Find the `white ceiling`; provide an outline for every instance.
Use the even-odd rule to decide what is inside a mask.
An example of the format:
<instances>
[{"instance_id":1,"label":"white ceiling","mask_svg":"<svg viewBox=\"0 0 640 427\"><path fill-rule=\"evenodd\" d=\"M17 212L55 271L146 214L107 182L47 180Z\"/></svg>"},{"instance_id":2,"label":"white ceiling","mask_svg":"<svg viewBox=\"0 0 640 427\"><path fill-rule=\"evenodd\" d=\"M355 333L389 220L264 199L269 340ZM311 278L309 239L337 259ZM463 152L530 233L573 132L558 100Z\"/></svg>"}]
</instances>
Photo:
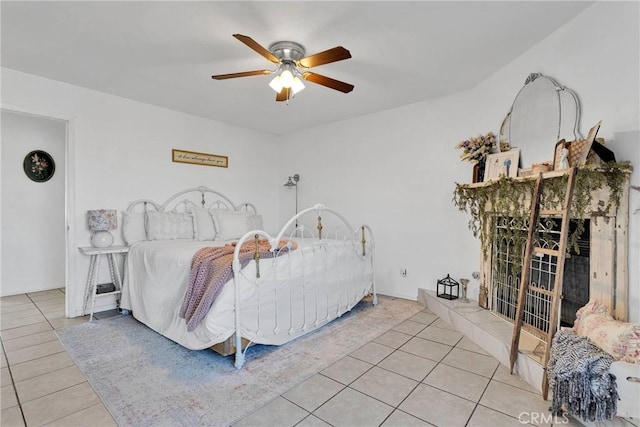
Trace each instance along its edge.
<instances>
[{"instance_id":1,"label":"white ceiling","mask_svg":"<svg viewBox=\"0 0 640 427\"><path fill-rule=\"evenodd\" d=\"M262 2L244 1L222 2L213 1L69 2L3 1L1 5L1 65L5 67L240 126L274 134L284 134L470 89L513 60L593 3L580 1L443 1ZM312 54L340 45L351 51L351 59L314 68L315 72L356 85L353 92L345 94L311 83L289 103L275 102L275 94L269 86L270 76L257 76L220 81L211 80L210 75L273 68L272 64L233 37L233 33L248 35L266 48L275 41L290 40L300 43Z\"/></svg>"}]
</instances>

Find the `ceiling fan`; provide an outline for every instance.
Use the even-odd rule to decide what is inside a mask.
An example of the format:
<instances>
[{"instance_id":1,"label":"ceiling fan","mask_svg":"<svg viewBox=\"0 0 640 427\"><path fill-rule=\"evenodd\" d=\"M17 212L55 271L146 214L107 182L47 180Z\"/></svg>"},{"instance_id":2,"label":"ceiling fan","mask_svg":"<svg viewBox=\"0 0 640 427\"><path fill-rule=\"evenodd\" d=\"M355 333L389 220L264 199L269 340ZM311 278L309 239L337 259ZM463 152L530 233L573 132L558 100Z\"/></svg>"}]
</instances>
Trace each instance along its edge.
<instances>
[{"instance_id":1,"label":"ceiling fan","mask_svg":"<svg viewBox=\"0 0 640 427\"><path fill-rule=\"evenodd\" d=\"M351 58L350 52L341 45L306 57L304 47L298 43L290 41L281 41L271 44L268 50L251 38L240 34L233 34L234 37L273 63L278 65L275 70L259 70L217 75L213 75L211 79L220 80L242 77L276 74L275 78L268 84L277 92L276 101L287 101L292 96L304 88L303 80L312 82L345 93L351 92L355 86L309 71L310 68Z\"/></svg>"}]
</instances>

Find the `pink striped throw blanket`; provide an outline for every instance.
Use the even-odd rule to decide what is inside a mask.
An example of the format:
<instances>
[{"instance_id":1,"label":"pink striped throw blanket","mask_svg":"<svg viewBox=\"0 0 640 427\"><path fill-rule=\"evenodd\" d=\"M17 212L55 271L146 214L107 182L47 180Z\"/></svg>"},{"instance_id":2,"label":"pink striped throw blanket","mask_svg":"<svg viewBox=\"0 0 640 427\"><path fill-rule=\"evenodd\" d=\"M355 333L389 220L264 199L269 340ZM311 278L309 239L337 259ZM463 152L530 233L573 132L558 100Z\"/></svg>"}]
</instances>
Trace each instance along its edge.
<instances>
[{"instance_id":1,"label":"pink striped throw blanket","mask_svg":"<svg viewBox=\"0 0 640 427\"><path fill-rule=\"evenodd\" d=\"M180 310L180 316L187 321L187 331L193 331L205 317L225 284L233 277L232 265L235 243L231 243L221 247L209 247L198 250L192 260L188 290ZM238 254L242 269L254 258L256 248L256 241L247 241L242 246ZM271 246L267 240L259 240L258 247L260 258L273 258L275 253L270 250ZM283 252L296 249L297 245L294 241L280 240L277 251Z\"/></svg>"}]
</instances>

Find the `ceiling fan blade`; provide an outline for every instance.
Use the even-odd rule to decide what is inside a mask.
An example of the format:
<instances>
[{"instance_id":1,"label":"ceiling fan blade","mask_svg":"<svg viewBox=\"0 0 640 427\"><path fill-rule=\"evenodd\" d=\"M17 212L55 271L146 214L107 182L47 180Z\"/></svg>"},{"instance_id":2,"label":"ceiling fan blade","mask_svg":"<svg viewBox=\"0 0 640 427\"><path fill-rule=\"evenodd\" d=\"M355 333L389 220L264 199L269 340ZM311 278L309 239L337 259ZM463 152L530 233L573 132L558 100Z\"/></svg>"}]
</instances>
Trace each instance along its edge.
<instances>
[{"instance_id":1,"label":"ceiling fan blade","mask_svg":"<svg viewBox=\"0 0 640 427\"><path fill-rule=\"evenodd\" d=\"M339 46L328 50L305 57L298 60L297 64L302 67L309 68L326 64L351 58L350 51L341 46Z\"/></svg>"},{"instance_id":2,"label":"ceiling fan blade","mask_svg":"<svg viewBox=\"0 0 640 427\"><path fill-rule=\"evenodd\" d=\"M355 89L353 85L311 72L305 72L301 74L305 80L331 88L340 91L344 93L348 93Z\"/></svg>"},{"instance_id":3,"label":"ceiling fan blade","mask_svg":"<svg viewBox=\"0 0 640 427\"><path fill-rule=\"evenodd\" d=\"M276 101L280 102L281 101L287 101L290 97L291 92L291 88L285 88L283 87L279 93L277 93L276 97Z\"/></svg>"},{"instance_id":4,"label":"ceiling fan blade","mask_svg":"<svg viewBox=\"0 0 640 427\"><path fill-rule=\"evenodd\" d=\"M238 34L234 34L233 37L234 37L264 57L272 63L279 64L281 61L274 55L268 50L262 46L250 37L244 35Z\"/></svg>"},{"instance_id":5,"label":"ceiling fan blade","mask_svg":"<svg viewBox=\"0 0 640 427\"><path fill-rule=\"evenodd\" d=\"M271 74L271 70L257 70L253 71L249 71L245 72L233 73L217 75L213 75L211 79L221 80L233 78L253 76L260 75L266 75Z\"/></svg>"}]
</instances>

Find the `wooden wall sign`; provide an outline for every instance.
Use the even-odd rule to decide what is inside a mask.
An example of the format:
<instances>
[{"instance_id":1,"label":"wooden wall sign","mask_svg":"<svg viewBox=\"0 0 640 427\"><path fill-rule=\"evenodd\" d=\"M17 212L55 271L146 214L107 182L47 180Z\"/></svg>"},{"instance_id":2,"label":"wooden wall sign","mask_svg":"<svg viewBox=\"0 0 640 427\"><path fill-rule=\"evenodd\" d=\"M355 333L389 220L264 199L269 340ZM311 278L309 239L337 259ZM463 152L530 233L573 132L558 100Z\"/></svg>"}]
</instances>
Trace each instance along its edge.
<instances>
[{"instance_id":1,"label":"wooden wall sign","mask_svg":"<svg viewBox=\"0 0 640 427\"><path fill-rule=\"evenodd\" d=\"M219 167L228 168L228 157L219 155L196 152L182 150L172 149L172 161L174 162Z\"/></svg>"}]
</instances>

